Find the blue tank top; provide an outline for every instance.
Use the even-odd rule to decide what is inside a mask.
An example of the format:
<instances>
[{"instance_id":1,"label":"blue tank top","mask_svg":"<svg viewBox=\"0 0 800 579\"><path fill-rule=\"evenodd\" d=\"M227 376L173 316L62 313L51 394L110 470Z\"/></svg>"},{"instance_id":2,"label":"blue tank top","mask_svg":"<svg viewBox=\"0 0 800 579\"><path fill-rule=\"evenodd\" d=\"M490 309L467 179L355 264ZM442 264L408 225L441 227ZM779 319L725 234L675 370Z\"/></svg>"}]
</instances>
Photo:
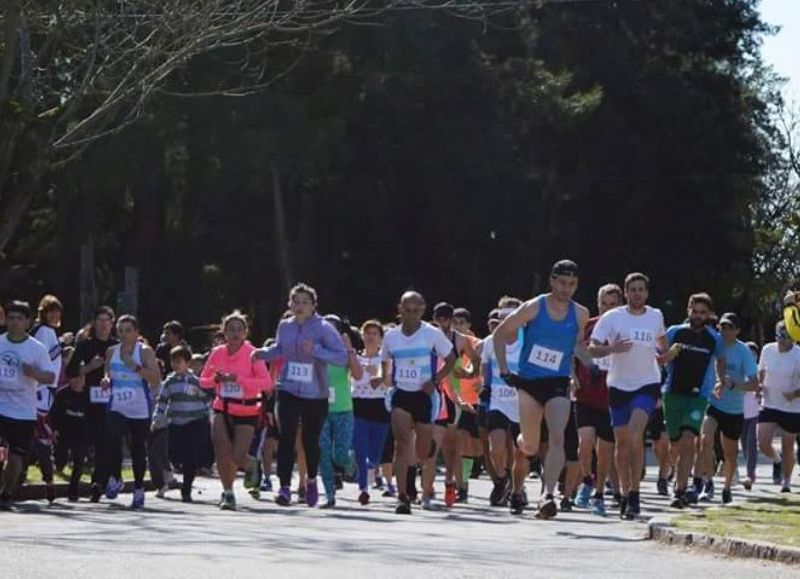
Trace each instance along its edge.
<instances>
[{"instance_id":1,"label":"blue tank top","mask_svg":"<svg viewBox=\"0 0 800 579\"><path fill-rule=\"evenodd\" d=\"M519 368L520 376L527 379L536 379L562 377L570 377L575 344L578 333L578 323L575 303L571 301L566 317L560 321L554 321L549 315L545 295L540 295L535 300L539 307L539 311L535 319L528 323L524 328L524 341L519 362Z\"/></svg>"}]
</instances>

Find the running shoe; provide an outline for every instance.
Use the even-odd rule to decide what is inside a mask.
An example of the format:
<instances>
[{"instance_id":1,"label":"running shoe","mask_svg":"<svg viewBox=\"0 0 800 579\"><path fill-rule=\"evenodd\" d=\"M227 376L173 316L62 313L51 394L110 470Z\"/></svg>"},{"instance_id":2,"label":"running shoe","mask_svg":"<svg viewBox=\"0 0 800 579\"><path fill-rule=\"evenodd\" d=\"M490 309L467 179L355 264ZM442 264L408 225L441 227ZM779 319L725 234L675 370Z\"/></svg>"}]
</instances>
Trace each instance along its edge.
<instances>
[{"instance_id":1,"label":"running shoe","mask_svg":"<svg viewBox=\"0 0 800 579\"><path fill-rule=\"evenodd\" d=\"M423 510L425 510L430 511L435 510L431 496L422 496L421 501L421 506Z\"/></svg>"},{"instance_id":2,"label":"running shoe","mask_svg":"<svg viewBox=\"0 0 800 579\"><path fill-rule=\"evenodd\" d=\"M372 488L378 490L383 490L384 488L384 481L382 477L380 476L376 476Z\"/></svg>"},{"instance_id":3,"label":"running shoe","mask_svg":"<svg viewBox=\"0 0 800 579\"><path fill-rule=\"evenodd\" d=\"M541 519L549 519L554 518L557 514L558 508L554 499L552 496L547 496L541 503L535 515L536 518Z\"/></svg>"},{"instance_id":4,"label":"running shoe","mask_svg":"<svg viewBox=\"0 0 800 579\"><path fill-rule=\"evenodd\" d=\"M671 508L682 509L687 505L682 495L675 495L670 505Z\"/></svg>"},{"instance_id":5,"label":"running shoe","mask_svg":"<svg viewBox=\"0 0 800 579\"><path fill-rule=\"evenodd\" d=\"M777 462L773 463L772 474L773 483L777 485L781 484L783 475L782 474L782 459Z\"/></svg>"},{"instance_id":6,"label":"running shoe","mask_svg":"<svg viewBox=\"0 0 800 579\"><path fill-rule=\"evenodd\" d=\"M94 503L98 503L102 495L102 490L99 484L93 482L91 489L90 502Z\"/></svg>"},{"instance_id":7,"label":"running shoe","mask_svg":"<svg viewBox=\"0 0 800 579\"><path fill-rule=\"evenodd\" d=\"M255 500L260 500L261 495L261 491L259 487L257 487L249 489L248 494Z\"/></svg>"},{"instance_id":8,"label":"running shoe","mask_svg":"<svg viewBox=\"0 0 800 579\"><path fill-rule=\"evenodd\" d=\"M271 492L273 491L273 487L271 479L268 475L267 477L265 477L261 485L260 490L263 492Z\"/></svg>"},{"instance_id":9,"label":"running shoe","mask_svg":"<svg viewBox=\"0 0 800 579\"><path fill-rule=\"evenodd\" d=\"M312 480L307 483L306 490L306 502L307 506L312 507L316 507L319 497L317 482L316 480Z\"/></svg>"},{"instance_id":10,"label":"running shoe","mask_svg":"<svg viewBox=\"0 0 800 579\"><path fill-rule=\"evenodd\" d=\"M105 494L108 499L116 499L118 495L122 490L125 484L121 481L117 481L115 477L110 477L105 490Z\"/></svg>"},{"instance_id":11,"label":"running shoe","mask_svg":"<svg viewBox=\"0 0 800 579\"><path fill-rule=\"evenodd\" d=\"M559 507L562 512L572 512L573 508L573 504L571 500L566 496L562 496Z\"/></svg>"},{"instance_id":12,"label":"running shoe","mask_svg":"<svg viewBox=\"0 0 800 579\"><path fill-rule=\"evenodd\" d=\"M255 466L255 462L245 473L243 484L245 489L258 488L260 483L259 477L260 478L258 470Z\"/></svg>"},{"instance_id":13,"label":"running shoe","mask_svg":"<svg viewBox=\"0 0 800 579\"><path fill-rule=\"evenodd\" d=\"M276 503L281 506L289 506L291 503L291 491L290 487L281 487L275 499Z\"/></svg>"},{"instance_id":14,"label":"running shoe","mask_svg":"<svg viewBox=\"0 0 800 579\"><path fill-rule=\"evenodd\" d=\"M336 502L335 498L332 497L327 499L325 503L324 503L319 507L322 509L331 509L335 507L336 506Z\"/></svg>"},{"instance_id":15,"label":"running shoe","mask_svg":"<svg viewBox=\"0 0 800 579\"><path fill-rule=\"evenodd\" d=\"M386 486L386 490L382 493L382 496L385 497L392 498L396 496L396 489L394 485L390 483L389 482Z\"/></svg>"},{"instance_id":16,"label":"running shoe","mask_svg":"<svg viewBox=\"0 0 800 579\"><path fill-rule=\"evenodd\" d=\"M629 498L626 496L622 496L619 502L619 515L621 519L627 519L627 513Z\"/></svg>"},{"instance_id":17,"label":"running shoe","mask_svg":"<svg viewBox=\"0 0 800 579\"><path fill-rule=\"evenodd\" d=\"M140 509L144 508L145 495L144 489L135 489L133 492L133 496L131 506L132 509Z\"/></svg>"},{"instance_id":18,"label":"running shoe","mask_svg":"<svg viewBox=\"0 0 800 579\"><path fill-rule=\"evenodd\" d=\"M407 497L403 496L399 496L398 501L395 512L397 514L405 514L410 515L412 511L411 510L411 506L410 501Z\"/></svg>"},{"instance_id":19,"label":"running shoe","mask_svg":"<svg viewBox=\"0 0 800 579\"><path fill-rule=\"evenodd\" d=\"M55 489L53 485L51 484L47 484L46 487L46 499L50 505L54 503L56 498Z\"/></svg>"},{"instance_id":20,"label":"running shoe","mask_svg":"<svg viewBox=\"0 0 800 579\"><path fill-rule=\"evenodd\" d=\"M222 502L221 500L220 509L223 510L227 510L236 511L236 502L234 493L232 491L228 491L223 493Z\"/></svg>"},{"instance_id":21,"label":"running shoe","mask_svg":"<svg viewBox=\"0 0 800 579\"><path fill-rule=\"evenodd\" d=\"M788 482L784 482L782 485L780 492L783 493L791 493L791 488Z\"/></svg>"},{"instance_id":22,"label":"running shoe","mask_svg":"<svg viewBox=\"0 0 800 579\"><path fill-rule=\"evenodd\" d=\"M633 520L641 514L640 497L639 492L630 492L627 505L625 512L625 518L629 520Z\"/></svg>"},{"instance_id":23,"label":"running shoe","mask_svg":"<svg viewBox=\"0 0 800 579\"><path fill-rule=\"evenodd\" d=\"M456 503L464 504L468 503L468 487L459 487L457 495Z\"/></svg>"},{"instance_id":24,"label":"running shoe","mask_svg":"<svg viewBox=\"0 0 800 579\"><path fill-rule=\"evenodd\" d=\"M12 509L12 499L10 494L3 492L0 496L0 510L8 511Z\"/></svg>"},{"instance_id":25,"label":"running shoe","mask_svg":"<svg viewBox=\"0 0 800 579\"><path fill-rule=\"evenodd\" d=\"M78 502L79 498L79 493L77 489L78 488L70 487L69 486L67 498L69 502Z\"/></svg>"},{"instance_id":26,"label":"running shoe","mask_svg":"<svg viewBox=\"0 0 800 579\"><path fill-rule=\"evenodd\" d=\"M698 504L698 495L697 491L693 488L688 488L683 496L683 500L685 504L689 505Z\"/></svg>"},{"instance_id":27,"label":"running shoe","mask_svg":"<svg viewBox=\"0 0 800 579\"><path fill-rule=\"evenodd\" d=\"M522 515L524 508L524 504L521 493L512 493L510 499L509 503L510 513L514 515Z\"/></svg>"},{"instance_id":28,"label":"running shoe","mask_svg":"<svg viewBox=\"0 0 800 579\"><path fill-rule=\"evenodd\" d=\"M587 508L589 505L593 490L593 488L590 484L583 483L580 487L577 494L575 505L580 508Z\"/></svg>"},{"instance_id":29,"label":"running shoe","mask_svg":"<svg viewBox=\"0 0 800 579\"><path fill-rule=\"evenodd\" d=\"M753 479L752 479L748 477L742 483L745 490L749 491L752 490L753 484L754 483Z\"/></svg>"},{"instance_id":30,"label":"running shoe","mask_svg":"<svg viewBox=\"0 0 800 579\"><path fill-rule=\"evenodd\" d=\"M698 499L701 502L711 502L714 497L714 485L713 480L709 479L704 485L703 490Z\"/></svg>"},{"instance_id":31,"label":"running shoe","mask_svg":"<svg viewBox=\"0 0 800 579\"><path fill-rule=\"evenodd\" d=\"M456 486L454 482L447 482L445 485L444 503L447 508L451 508L457 501L458 497L458 492Z\"/></svg>"},{"instance_id":32,"label":"running shoe","mask_svg":"<svg viewBox=\"0 0 800 579\"><path fill-rule=\"evenodd\" d=\"M669 496L668 486L668 482L667 478L663 478L659 477L657 481L657 493L662 496Z\"/></svg>"},{"instance_id":33,"label":"running shoe","mask_svg":"<svg viewBox=\"0 0 800 579\"><path fill-rule=\"evenodd\" d=\"M371 498L369 493L365 490L362 490L359 495L358 500L361 505L365 505L369 504Z\"/></svg>"},{"instance_id":34,"label":"running shoe","mask_svg":"<svg viewBox=\"0 0 800 579\"><path fill-rule=\"evenodd\" d=\"M597 496L592 499L592 514L603 517L608 516L605 508L604 501L603 497L597 497Z\"/></svg>"},{"instance_id":35,"label":"running shoe","mask_svg":"<svg viewBox=\"0 0 800 579\"><path fill-rule=\"evenodd\" d=\"M507 484L508 480L506 477L502 477L495 480L493 484L493 488L490 494L490 506L503 506L507 492Z\"/></svg>"},{"instance_id":36,"label":"running shoe","mask_svg":"<svg viewBox=\"0 0 800 579\"><path fill-rule=\"evenodd\" d=\"M731 503L732 501L732 493L730 488L724 488L722 491L722 503L723 505L727 505Z\"/></svg>"}]
</instances>

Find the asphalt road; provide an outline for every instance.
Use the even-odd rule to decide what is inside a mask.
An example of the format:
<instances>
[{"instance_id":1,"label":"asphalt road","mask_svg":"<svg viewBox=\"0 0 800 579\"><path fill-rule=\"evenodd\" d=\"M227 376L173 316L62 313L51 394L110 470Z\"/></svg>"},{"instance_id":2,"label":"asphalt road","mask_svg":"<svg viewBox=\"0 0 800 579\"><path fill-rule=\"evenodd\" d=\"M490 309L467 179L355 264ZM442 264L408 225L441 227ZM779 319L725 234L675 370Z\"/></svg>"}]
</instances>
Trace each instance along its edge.
<instances>
[{"instance_id":1,"label":"asphalt road","mask_svg":"<svg viewBox=\"0 0 800 579\"><path fill-rule=\"evenodd\" d=\"M222 513L215 505L220 489L215 479L200 479L196 505L181 504L177 490L162 501L149 494L144 512L128 511L129 495L98 504L57 502L53 507L37 500L19 504L13 512L0 512L0 577L173 577L421 577L610 577L745 577L752 578L800 576L800 572L784 565L728 559L653 543L645 539L647 528L645 522L627 522L611 516L603 520L583 511L561 513L552 521L535 520L531 511L518 518L488 506L489 480L471 481L470 502L448 511L425 512L417 507L410 518L394 515L392 500L376 497L366 508L357 503L355 485L346 485L335 510L310 509L304 506L277 507L270 494L255 502L238 487L239 511ZM667 500L655 494L652 470L643 491L643 510L653 514L667 510ZM765 483L759 492L775 493L778 489ZM538 488L538 481L530 481L528 488L532 497Z\"/></svg>"}]
</instances>

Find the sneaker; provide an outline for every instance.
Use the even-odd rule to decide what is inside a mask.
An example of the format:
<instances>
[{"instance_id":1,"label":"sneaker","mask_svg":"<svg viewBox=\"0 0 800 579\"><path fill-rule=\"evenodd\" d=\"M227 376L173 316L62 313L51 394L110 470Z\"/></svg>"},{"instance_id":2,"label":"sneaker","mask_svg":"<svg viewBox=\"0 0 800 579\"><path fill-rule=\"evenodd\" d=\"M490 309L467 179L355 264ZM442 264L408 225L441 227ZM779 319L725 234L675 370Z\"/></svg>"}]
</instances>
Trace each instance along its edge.
<instances>
[{"instance_id":1,"label":"sneaker","mask_svg":"<svg viewBox=\"0 0 800 579\"><path fill-rule=\"evenodd\" d=\"M165 497L166 492L170 489L168 485L164 485L163 487L159 488L156 492L155 496L160 499L164 499Z\"/></svg>"},{"instance_id":2,"label":"sneaker","mask_svg":"<svg viewBox=\"0 0 800 579\"><path fill-rule=\"evenodd\" d=\"M697 491L693 488L688 488L683 496L683 500L685 504L689 505L698 504L698 495Z\"/></svg>"},{"instance_id":3,"label":"sneaker","mask_svg":"<svg viewBox=\"0 0 800 579\"><path fill-rule=\"evenodd\" d=\"M261 485L260 490L263 492L272 492L273 490L273 485L270 477L268 476L266 477L265 477Z\"/></svg>"},{"instance_id":4,"label":"sneaker","mask_svg":"<svg viewBox=\"0 0 800 579\"><path fill-rule=\"evenodd\" d=\"M192 503L194 502L191 495L191 490L182 490L181 493L181 501L184 503Z\"/></svg>"},{"instance_id":5,"label":"sneaker","mask_svg":"<svg viewBox=\"0 0 800 579\"><path fill-rule=\"evenodd\" d=\"M668 482L667 478L659 477L657 481L657 493L662 496L669 496L668 486Z\"/></svg>"},{"instance_id":6,"label":"sneaker","mask_svg":"<svg viewBox=\"0 0 800 579\"><path fill-rule=\"evenodd\" d=\"M300 486L299 486L296 493L297 495L297 500L298 504L301 504L306 502L306 487L302 485Z\"/></svg>"},{"instance_id":7,"label":"sneaker","mask_svg":"<svg viewBox=\"0 0 800 579\"><path fill-rule=\"evenodd\" d=\"M457 502L458 496L458 492L455 483L451 482L445 483L445 489L444 500L446 508L450 508Z\"/></svg>"},{"instance_id":8,"label":"sneaker","mask_svg":"<svg viewBox=\"0 0 800 579\"><path fill-rule=\"evenodd\" d=\"M507 493L507 486L508 480L505 476L495 480L493 484L493 488L490 494L490 505L496 507L504 505Z\"/></svg>"},{"instance_id":9,"label":"sneaker","mask_svg":"<svg viewBox=\"0 0 800 579\"><path fill-rule=\"evenodd\" d=\"M322 509L331 509L335 507L336 505L336 501L334 497L332 497L327 499L325 503L324 503L319 507Z\"/></svg>"},{"instance_id":10,"label":"sneaker","mask_svg":"<svg viewBox=\"0 0 800 579\"><path fill-rule=\"evenodd\" d=\"M369 493L365 490L363 490L359 495L358 500L361 505L365 505L369 504L371 498Z\"/></svg>"},{"instance_id":11,"label":"sneaker","mask_svg":"<svg viewBox=\"0 0 800 579\"><path fill-rule=\"evenodd\" d=\"M94 503L98 503L102 495L102 490L99 484L93 483L91 489L90 502Z\"/></svg>"},{"instance_id":12,"label":"sneaker","mask_svg":"<svg viewBox=\"0 0 800 579\"><path fill-rule=\"evenodd\" d=\"M382 496L385 497L392 498L396 496L396 489L394 485L390 483L389 482L386 486L386 490L382 493Z\"/></svg>"},{"instance_id":13,"label":"sneaker","mask_svg":"<svg viewBox=\"0 0 800 579\"><path fill-rule=\"evenodd\" d=\"M593 487L589 484L583 483L580 487L577 494L575 505L580 508L586 508L589 506L593 491Z\"/></svg>"},{"instance_id":14,"label":"sneaker","mask_svg":"<svg viewBox=\"0 0 800 579\"><path fill-rule=\"evenodd\" d=\"M261 492L260 487L253 487L255 488L251 488L248 492L251 497L255 500L260 500L261 494Z\"/></svg>"},{"instance_id":15,"label":"sneaker","mask_svg":"<svg viewBox=\"0 0 800 579\"><path fill-rule=\"evenodd\" d=\"M410 515L412 511L411 512L411 507L410 500L406 497L402 495L398 497L398 501L395 512L397 514L401 514Z\"/></svg>"},{"instance_id":16,"label":"sneaker","mask_svg":"<svg viewBox=\"0 0 800 579\"><path fill-rule=\"evenodd\" d=\"M743 488L748 491L752 490L753 485L754 483L753 479L752 479L748 477L743 482Z\"/></svg>"},{"instance_id":17,"label":"sneaker","mask_svg":"<svg viewBox=\"0 0 800 579\"><path fill-rule=\"evenodd\" d=\"M619 503L619 515L621 519L627 519L627 511L629 499L627 496L621 496Z\"/></svg>"},{"instance_id":18,"label":"sneaker","mask_svg":"<svg viewBox=\"0 0 800 579\"><path fill-rule=\"evenodd\" d=\"M434 499L430 496L425 496L424 494L421 498L421 506L423 510L431 511L435 509L432 500Z\"/></svg>"},{"instance_id":19,"label":"sneaker","mask_svg":"<svg viewBox=\"0 0 800 579\"><path fill-rule=\"evenodd\" d=\"M256 488L260 487L260 480L257 480L260 478L258 470L254 462L250 469L246 470L244 478L243 485L245 489Z\"/></svg>"},{"instance_id":20,"label":"sneaker","mask_svg":"<svg viewBox=\"0 0 800 579\"><path fill-rule=\"evenodd\" d=\"M380 476L376 476L374 481L373 484L372 488L378 490L383 490L384 488L384 481L382 477Z\"/></svg>"},{"instance_id":21,"label":"sneaker","mask_svg":"<svg viewBox=\"0 0 800 579\"><path fill-rule=\"evenodd\" d=\"M560 510L563 512L572 512L573 508L573 504L569 497L565 496L561 498L560 505Z\"/></svg>"},{"instance_id":22,"label":"sneaker","mask_svg":"<svg viewBox=\"0 0 800 579\"><path fill-rule=\"evenodd\" d=\"M622 504L623 497L622 497L621 493L617 492L612 494L612 497L614 502L616 506L618 506Z\"/></svg>"},{"instance_id":23,"label":"sneaker","mask_svg":"<svg viewBox=\"0 0 800 579\"><path fill-rule=\"evenodd\" d=\"M236 502L234 493L232 491L228 491L223 493L222 498L220 505L220 510L225 510L236 511Z\"/></svg>"},{"instance_id":24,"label":"sneaker","mask_svg":"<svg viewBox=\"0 0 800 579\"><path fill-rule=\"evenodd\" d=\"M10 494L4 492L4 493L0 494L0 510L7 511L12 510L12 499Z\"/></svg>"},{"instance_id":25,"label":"sneaker","mask_svg":"<svg viewBox=\"0 0 800 579\"><path fill-rule=\"evenodd\" d=\"M54 503L56 498L55 489L53 485L51 484L47 484L46 487L46 499L50 505Z\"/></svg>"},{"instance_id":26,"label":"sneaker","mask_svg":"<svg viewBox=\"0 0 800 579\"><path fill-rule=\"evenodd\" d=\"M133 496L131 506L132 509L140 509L144 508L145 496L144 489L134 489Z\"/></svg>"},{"instance_id":27,"label":"sneaker","mask_svg":"<svg viewBox=\"0 0 800 579\"><path fill-rule=\"evenodd\" d=\"M791 489L789 484L787 483L783 483L780 492L783 493L791 493Z\"/></svg>"},{"instance_id":28,"label":"sneaker","mask_svg":"<svg viewBox=\"0 0 800 579\"><path fill-rule=\"evenodd\" d=\"M549 519L553 518L557 515L558 509L555 502L554 498L551 496L547 496L541 503L535 515L536 518L541 519Z\"/></svg>"},{"instance_id":29,"label":"sneaker","mask_svg":"<svg viewBox=\"0 0 800 579\"><path fill-rule=\"evenodd\" d=\"M319 498L318 488L316 480L312 480L307 483L306 490L306 505L312 508L316 506L318 502Z\"/></svg>"},{"instance_id":30,"label":"sneaker","mask_svg":"<svg viewBox=\"0 0 800 579\"><path fill-rule=\"evenodd\" d=\"M683 495L675 495L670 505L671 508L682 509L688 504L684 500Z\"/></svg>"},{"instance_id":31,"label":"sneaker","mask_svg":"<svg viewBox=\"0 0 800 579\"><path fill-rule=\"evenodd\" d=\"M289 506L291 503L291 491L290 487L281 487L275 499L276 503L281 506Z\"/></svg>"},{"instance_id":32,"label":"sneaker","mask_svg":"<svg viewBox=\"0 0 800 579\"><path fill-rule=\"evenodd\" d=\"M714 497L714 485L712 480L708 480L705 484L703 490L698 499L701 502L711 502Z\"/></svg>"},{"instance_id":33,"label":"sneaker","mask_svg":"<svg viewBox=\"0 0 800 579\"><path fill-rule=\"evenodd\" d=\"M512 493L509 501L510 513L513 515L522 515L525 505L523 501L522 493Z\"/></svg>"},{"instance_id":34,"label":"sneaker","mask_svg":"<svg viewBox=\"0 0 800 579\"><path fill-rule=\"evenodd\" d=\"M732 493L730 488L724 488L722 491L722 504L725 505L730 504L732 501Z\"/></svg>"},{"instance_id":35,"label":"sneaker","mask_svg":"<svg viewBox=\"0 0 800 579\"><path fill-rule=\"evenodd\" d=\"M110 477L106 486L105 494L108 499L116 499L119 493L124 485L121 481L117 481L115 477Z\"/></svg>"},{"instance_id":36,"label":"sneaker","mask_svg":"<svg viewBox=\"0 0 800 579\"><path fill-rule=\"evenodd\" d=\"M604 503L603 497L595 497L591 499L592 507L592 514L598 516L604 517L608 515L607 514Z\"/></svg>"},{"instance_id":37,"label":"sneaker","mask_svg":"<svg viewBox=\"0 0 800 579\"><path fill-rule=\"evenodd\" d=\"M633 520L641 514L640 500L640 496L638 492L631 492L628 497L628 500L625 512L625 518L629 520Z\"/></svg>"},{"instance_id":38,"label":"sneaker","mask_svg":"<svg viewBox=\"0 0 800 579\"><path fill-rule=\"evenodd\" d=\"M777 462L773 463L772 474L773 483L777 485L781 484L783 475L782 474L782 459Z\"/></svg>"},{"instance_id":39,"label":"sneaker","mask_svg":"<svg viewBox=\"0 0 800 579\"><path fill-rule=\"evenodd\" d=\"M458 488L456 503L463 504L468 503L468 488L464 487Z\"/></svg>"}]
</instances>

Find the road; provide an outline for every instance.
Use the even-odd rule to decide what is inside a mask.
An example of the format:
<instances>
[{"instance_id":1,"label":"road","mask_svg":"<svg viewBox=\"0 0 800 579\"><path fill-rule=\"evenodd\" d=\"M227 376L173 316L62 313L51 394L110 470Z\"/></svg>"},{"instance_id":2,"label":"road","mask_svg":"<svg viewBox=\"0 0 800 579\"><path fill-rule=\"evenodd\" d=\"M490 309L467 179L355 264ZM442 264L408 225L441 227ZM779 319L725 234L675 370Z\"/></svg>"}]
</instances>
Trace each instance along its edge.
<instances>
[{"instance_id":1,"label":"road","mask_svg":"<svg viewBox=\"0 0 800 579\"><path fill-rule=\"evenodd\" d=\"M0 567L3 577L77 577L98 576L135 578L172 577L382 577L562 577L591 576L595 578L645 577L718 577L745 576L749 579L800 575L784 565L728 559L653 543L645 539L647 527L643 522L624 522L612 516L602 520L585 512L560 513L554 521L537 521L530 512L517 519L504 510L488 508L489 480L471 481L470 503L447 511L426 512L416 508L411 517L396 516L390 499L377 498L366 508L357 503L355 485L346 485L333 512L299 506L279 508L268 494L257 503L239 489L239 511L221 513L214 504L221 491L215 479L200 479L198 504L181 504L177 490L162 501L149 494L144 512L128 511L129 496L98 504L57 502L54 507L35 501L20 504L14 512L0 513ZM643 490L643 508L652 514L667 509L666 499L655 494L652 469ZM538 488L538 480L528 484L531 497ZM777 489L765 483L765 492L774 493Z\"/></svg>"}]
</instances>

